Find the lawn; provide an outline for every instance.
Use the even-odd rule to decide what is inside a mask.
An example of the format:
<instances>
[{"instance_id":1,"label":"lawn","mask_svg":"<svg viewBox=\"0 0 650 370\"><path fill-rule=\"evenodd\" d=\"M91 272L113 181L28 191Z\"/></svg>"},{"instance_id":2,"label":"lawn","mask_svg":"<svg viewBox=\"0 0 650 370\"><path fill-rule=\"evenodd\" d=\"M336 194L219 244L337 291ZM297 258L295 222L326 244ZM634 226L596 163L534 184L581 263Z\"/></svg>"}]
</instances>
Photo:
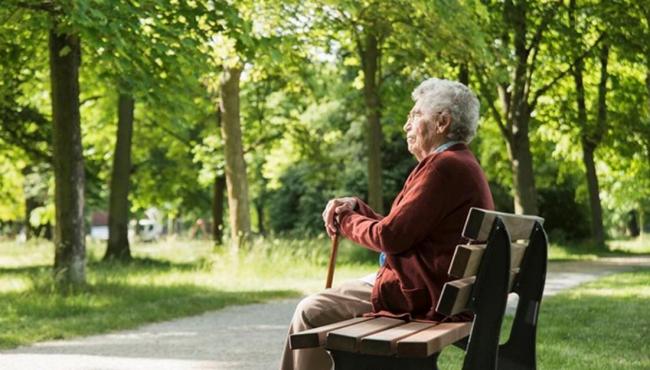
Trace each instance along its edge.
<instances>
[{"instance_id":1,"label":"lawn","mask_svg":"<svg viewBox=\"0 0 650 370\"><path fill-rule=\"evenodd\" d=\"M320 289L324 286L329 241L322 239L303 241L277 239L263 243L259 241L250 247L252 251L234 255L225 250L214 249L209 242L191 241L169 241L152 244L135 244L132 249L136 260L129 264L99 262L105 247L98 244L88 244L87 288L72 294L61 294L56 292L51 280L51 264L53 260L53 249L50 243L41 241L21 244L6 241L0 244L0 348L9 348L38 341L71 337L134 327L141 324L197 314L231 305L249 304L280 298L297 297ZM336 280L350 279L373 271L376 267L371 263L361 263L365 256L347 243L341 243L341 263L336 270Z\"/></svg>"},{"instance_id":2,"label":"lawn","mask_svg":"<svg viewBox=\"0 0 650 370\"><path fill-rule=\"evenodd\" d=\"M650 369L650 314L647 307L650 302L650 269L611 275L543 300L538 323L537 344L538 369L595 370ZM461 349L451 348L442 352L439 361L440 369L461 369ZM501 342L505 342L511 321L511 317L506 317Z\"/></svg>"},{"instance_id":3,"label":"lawn","mask_svg":"<svg viewBox=\"0 0 650 370\"><path fill-rule=\"evenodd\" d=\"M307 240L273 239L255 241L249 251L234 255L225 250L213 248L209 242L173 240L146 244L134 244L132 250L136 259L132 264L101 263L100 259L104 249L102 245L89 243L88 247L87 288L77 293L64 295L55 292L50 279L53 246L47 242L32 242L25 244L6 242L0 243L0 348L9 348L46 339L62 338L134 327L143 323L165 320L195 314L236 304L244 304L280 298L295 297L320 290L324 283L329 250L329 240L321 238ZM545 300L540 313L538 340L539 369L650 369L649 353L650 321L647 306L650 301L650 271L644 270L610 276ZM600 256L644 254L649 252L648 243L629 241L616 244L610 252L595 251L589 248L552 245L549 255L552 261L596 259ZM377 269L376 256L344 241L340 247L335 282L364 275ZM460 368L460 350L444 351L440 361L442 369Z\"/></svg>"},{"instance_id":4,"label":"lawn","mask_svg":"<svg viewBox=\"0 0 650 370\"><path fill-rule=\"evenodd\" d=\"M588 242L556 243L550 239L549 260L554 261L596 260L600 257L621 257L639 255L650 255L650 239L647 235L642 238L609 241L607 250L597 248Z\"/></svg>"}]
</instances>

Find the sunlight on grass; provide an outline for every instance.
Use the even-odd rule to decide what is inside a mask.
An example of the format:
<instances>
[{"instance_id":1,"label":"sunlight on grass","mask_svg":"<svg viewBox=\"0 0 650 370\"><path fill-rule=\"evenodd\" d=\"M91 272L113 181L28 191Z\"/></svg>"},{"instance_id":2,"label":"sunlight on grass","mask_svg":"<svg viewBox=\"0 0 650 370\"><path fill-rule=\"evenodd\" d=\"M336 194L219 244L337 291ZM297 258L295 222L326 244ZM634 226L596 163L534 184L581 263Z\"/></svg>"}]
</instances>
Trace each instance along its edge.
<instances>
[{"instance_id":1,"label":"sunlight on grass","mask_svg":"<svg viewBox=\"0 0 650 370\"><path fill-rule=\"evenodd\" d=\"M538 359L541 369L650 369L650 316L648 312L648 299L650 295L650 269L636 271L612 275L559 294L544 301L541 307L538 334Z\"/></svg>"},{"instance_id":2,"label":"sunlight on grass","mask_svg":"<svg viewBox=\"0 0 650 370\"><path fill-rule=\"evenodd\" d=\"M330 250L330 242L327 238L293 239L253 239L249 248L236 254L223 247L216 248L208 241L167 240L156 243L137 243L132 246L134 261L129 264L100 262L106 246L99 243L88 243L87 287L75 293L64 294L58 293L51 279L52 244L44 241L21 244L0 241L0 299L3 303L0 308L0 348L8 348L37 341L78 336L134 327L141 324L197 314L235 304L246 304L281 298L297 299L302 295L323 290ZM540 318L539 345L540 369L591 369L602 361L590 346L606 354L610 345L627 357L616 359L608 358L603 368L642 369L635 364L648 364L640 354L630 354L626 343L639 343L649 336L648 327L647 303L650 297L650 280L648 270L635 273L614 275L544 301ZM341 241L334 283L363 276L377 270L377 255L346 241ZM573 248L553 245L550 254L558 260L595 259L597 254L577 252ZM462 352L452 348L441 356L441 369L458 368ZM612 332L611 327L628 328L633 321L636 330L626 329ZM575 356L589 359L585 362L573 360ZM445 361L455 365L445 368ZM593 333L608 333L604 337Z\"/></svg>"},{"instance_id":3,"label":"sunlight on grass","mask_svg":"<svg viewBox=\"0 0 650 370\"><path fill-rule=\"evenodd\" d=\"M54 260L54 249L52 244L46 241L40 240L32 240L26 243L10 242L0 242L0 267L6 268L45 265L51 265Z\"/></svg>"},{"instance_id":4,"label":"sunlight on grass","mask_svg":"<svg viewBox=\"0 0 650 370\"><path fill-rule=\"evenodd\" d=\"M621 240L611 241L608 243L611 250L615 251L619 251L638 254L650 254L650 235L644 235L635 239L625 240Z\"/></svg>"},{"instance_id":5,"label":"sunlight on grass","mask_svg":"<svg viewBox=\"0 0 650 370\"><path fill-rule=\"evenodd\" d=\"M582 242L574 242L570 244L564 243L555 243L551 240L549 248L549 260L553 261L574 260L595 260L600 257L617 256L628 256L650 254L650 241L646 236L628 240L612 240L607 242L608 249L600 249L592 245L588 241Z\"/></svg>"},{"instance_id":6,"label":"sunlight on grass","mask_svg":"<svg viewBox=\"0 0 650 370\"><path fill-rule=\"evenodd\" d=\"M599 280L584 286L579 289L565 293L568 298L575 299L580 299L584 297L600 297L623 298L627 298L650 299L650 275L645 270L631 273L613 275L603 279Z\"/></svg>"},{"instance_id":7,"label":"sunlight on grass","mask_svg":"<svg viewBox=\"0 0 650 370\"><path fill-rule=\"evenodd\" d=\"M552 261L573 260L596 260L599 255L585 251L586 252L576 253L576 247L572 248L568 246L551 243L549 247L548 255L548 259Z\"/></svg>"},{"instance_id":8,"label":"sunlight on grass","mask_svg":"<svg viewBox=\"0 0 650 370\"><path fill-rule=\"evenodd\" d=\"M15 275L4 274L0 279L0 294L5 293L16 293L26 291L33 287L31 280L23 276Z\"/></svg>"},{"instance_id":9,"label":"sunlight on grass","mask_svg":"<svg viewBox=\"0 0 650 370\"><path fill-rule=\"evenodd\" d=\"M537 333L537 362L539 370L645 370L650 368L650 316L648 312L648 304L650 296L650 270L645 269L639 271L614 274L546 299L542 302ZM443 350L438 363L441 370L461 369L464 352L457 348L451 347ZM506 317L502 329L502 344L506 341L513 317Z\"/></svg>"},{"instance_id":10,"label":"sunlight on grass","mask_svg":"<svg viewBox=\"0 0 650 370\"><path fill-rule=\"evenodd\" d=\"M65 338L133 327L144 323L171 319L217 309L230 305L255 303L278 298L294 298L323 289L329 255L329 240L316 238L307 240L278 239L254 240L248 249L235 255L225 248L214 248L209 241L168 240L157 243L137 243L132 246L133 262L127 264L100 262L106 245L91 242L87 243L87 286L73 293L60 294L53 283L50 266L53 259L53 245L46 241L37 241L24 244L0 241L0 299L4 303L0 308L0 348L9 348L42 340ZM335 282L359 277L377 269L376 257L347 242L341 243Z\"/></svg>"}]
</instances>

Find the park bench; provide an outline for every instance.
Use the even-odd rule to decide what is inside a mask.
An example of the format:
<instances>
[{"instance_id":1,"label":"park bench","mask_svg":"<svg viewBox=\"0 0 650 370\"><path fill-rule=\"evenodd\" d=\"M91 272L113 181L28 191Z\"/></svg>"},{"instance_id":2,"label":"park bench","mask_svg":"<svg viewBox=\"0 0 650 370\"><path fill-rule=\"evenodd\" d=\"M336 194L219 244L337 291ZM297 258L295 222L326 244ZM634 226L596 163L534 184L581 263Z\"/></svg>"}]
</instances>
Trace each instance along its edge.
<instances>
[{"instance_id":1,"label":"park bench","mask_svg":"<svg viewBox=\"0 0 650 370\"><path fill-rule=\"evenodd\" d=\"M449 269L451 280L444 285L436 311L445 316L452 316L465 311L474 312L473 322L436 322L406 321L384 317L375 318L359 317L294 334L290 338L291 349L324 347L333 359L336 370L380 370L437 369L437 356L447 346L453 344L465 350L463 369L536 369L535 345L537 321L545 280L547 260L547 238L540 217L517 215L471 208L462 235L469 240L468 244L457 246ZM508 293L516 293L519 298L509 338L503 345L498 344Z\"/></svg>"}]
</instances>

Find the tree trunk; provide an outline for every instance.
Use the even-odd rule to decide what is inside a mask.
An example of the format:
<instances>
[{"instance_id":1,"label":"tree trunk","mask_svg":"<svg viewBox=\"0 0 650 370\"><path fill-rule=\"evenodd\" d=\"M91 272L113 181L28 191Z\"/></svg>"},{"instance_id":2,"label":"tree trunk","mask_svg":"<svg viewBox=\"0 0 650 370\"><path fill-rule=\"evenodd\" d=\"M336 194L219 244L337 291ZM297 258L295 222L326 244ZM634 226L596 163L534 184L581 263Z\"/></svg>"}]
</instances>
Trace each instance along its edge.
<instances>
[{"instance_id":1,"label":"tree trunk","mask_svg":"<svg viewBox=\"0 0 650 370\"><path fill-rule=\"evenodd\" d=\"M113 169L110 186L109 213L109 235L108 244L104 259L130 260L131 256L128 237L129 203L128 199L130 184L131 160L131 154L134 114L134 100L130 95L120 94L118 101L118 122L117 137L113 161Z\"/></svg>"},{"instance_id":2,"label":"tree trunk","mask_svg":"<svg viewBox=\"0 0 650 370\"><path fill-rule=\"evenodd\" d=\"M574 78L578 111L578 124L581 130L581 141L583 152L583 163L585 167L589 196L591 219L591 226L592 236L597 246L602 247L606 244L602 216L602 208L599 195L599 186L594 157L594 153L601 139L606 121L606 96L608 47L606 43L601 52L601 79L599 85L597 126L591 130L588 120L586 104L586 96L583 77L584 65L582 59L577 59L572 73ZM576 0L571 0L569 6L569 19L575 46L579 44L579 34L576 26L575 13Z\"/></svg>"},{"instance_id":3,"label":"tree trunk","mask_svg":"<svg viewBox=\"0 0 650 370\"><path fill-rule=\"evenodd\" d=\"M460 64L459 69L459 73L458 78L461 83L467 86L469 86L469 68L467 63L465 62L464 62Z\"/></svg>"},{"instance_id":4,"label":"tree trunk","mask_svg":"<svg viewBox=\"0 0 650 370\"><path fill-rule=\"evenodd\" d=\"M38 198L31 196L27 196L29 197L25 197L25 236L27 241L35 237L39 237L39 228L35 228L31 223L31 215L32 211L44 204L38 200Z\"/></svg>"},{"instance_id":5,"label":"tree trunk","mask_svg":"<svg viewBox=\"0 0 650 370\"><path fill-rule=\"evenodd\" d=\"M220 87L221 100L220 109L222 117L222 124L221 128L224 145L226 162L225 167L231 230L231 245L235 248L240 248L251 233L246 165L243 155L242 136L240 121L239 83L241 71L240 67L226 68L223 74Z\"/></svg>"},{"instance_id":6,"label":"tree trunk","mask_svg":"<svg viewBox=\"0 0 650 370\"><path fill-rule=\"evenodd\" d=\"M592 234L594 241L598 247L605 247L605 236L602 217L602 209L599 194L599 184L594 159L594 153L596 146L583 137L582 143L583 147L583 161L585 166L589 193L589 197L591 214Z\"/></svg>"},{"instance_id":7,"label":"tree trunk","mask_svg":"<svg viewBox=\"0 0 650 370\"><path fill-rule=\"evenodd\" d=\"M644 211L643 204L640 204L639 211L638 221L639 227L639 236L643 241L644 237L645 215Z\"/></svg>"},{"instance_id":8,"label":"tree trunk","mask_svg":"<svg viewBox=\"0 0 650 370\"><path fill-rule=\"evenodd\" d=\"M35 228L31 224L30 220L32 211L42 205L38 198L32 189L34 185L29 175L33 172L33 166L27 165L22 169L22 174L25 179L23 188L25 196L24 203L25 208L24 221L24 226L26 241L34 237L36 233Z\"/></svg>"},{"instance_id":9,"label":"tree trunk","mask_svg":"<svg viewBox=\"0 0 650 370\"><path fill-rule=\"evenodd\" d=\"M53 131L53 164L55 179L55 233L54 237L55 251L54 271L56 280L65 285L81 285L85 283L84 194L84 168L81 137L79 102L79 93L78 70L80 62L80 41L78 36L64 33L57 34L55 30L50 30L49 42Z\"/></svg>"},{"instance_id":10,"label":"tree trunk","mask_svg":"<svg viewBox=\"0 0 650 370\"><path fill-rule=\"evenodd\" d=\"M511 140L507 141L507 147L513 173L514 203L515 213L520 214L538 215L537 194L534 175L532 155L530 148L530 143L528 135L528 122L522 118L522 120L513 122L514 127L520 126L519 131L513 135Z\"/></svg>"},{"instance_id":11,"label":"tree trunk","mask_svg":"<svg viewBox=\"0 0 650 370\"><path fill-rule=\"evenodd\" d=\"M383 213L383 200L382 177L381 154L381 145L383 136L382 132L380 112L381 105L380 98L379 89L377 85L378 77L378 64L380 56L378 45L377 37L370 32L366 35L365 46L362 50L362 63L364 75L364 86L363 88L366 108L368 157L368 204L378 213Z\"/></svg>"},{"instance_id":12,"label":"tree trunk","mask_svg":"<svg viewBox=\"0 0 650 370\"><path fill-rule=\"evenodd\" d=\"M646 56L646 76L645 81L648 97L647 95L647 100L648 110L650 113L650 54Z\"/></svg>"},{"instance_id":13,"label":"tree trunk","mask_svg":"<svg viewBox=\"0 0 650 370\"><path fill-rule=\"evenodd\" d=\"M223 222L224 200L224 195L226 188L226 179L224 175L219 175L215 177L215 181L213 187L213 194L212 217L213 221L212 228L212 232L213 240L216 245L223 245Z\"/></svg>"},{"instance_id":14,"label":"tree trunk","mask_svg":"<svg viewBox=\"0 0 650 370\"><path fill-rule=\"evenodd\" d=\"M587 177L590 196L590 201L592 217L592 231L596 244L601 247L605 248L605 232L603 223L602 208L599 192L599 183L595 166L593 153L602 140L602 138L606 130L607 120L607 101L606 97L607 93L608 71L609 45L607 41L604 41L599 57L600 61L601 73L598 91L598 111L596 132L589 137L591 143L585 151L585 165L589 164L587 171Z\"/></svg>"},{"instance_id":15,"label":"tree trunk","mask_svg":"<svg viewBox=\"0 0 650 370\"><path fill-rule=\"evenodd\" d=\"M511 25L514 33L513 38L516 64L513 71L511 91L504 94L504 106L506 110L506 123L509 131L507 141L513 175L513 183L515 192L514 199L515 213L538 215L537 197L532 156L530 148L529 132L530 106L528 101L529 87L527 83L527 75L532 67L528 65L529 50L526 45L527 28L526 23L526 3L524 2L514 4L510 1L506 1L504 8L504 15L506 22Z\"/></svg>"},{"instance_id":16,"label":"tree trunk","mask_svg":"<svg viewBox=\"0 0 650 370\"><path fill-rule=\"evenodd\" d=\"M256 212L258 219L258 231L260 235L265 235L266 231L265 232L264 221L265 223L264 214L264 202L263 198L259 197L255 202L255 206Z\"/></svg>"}]
</instances>

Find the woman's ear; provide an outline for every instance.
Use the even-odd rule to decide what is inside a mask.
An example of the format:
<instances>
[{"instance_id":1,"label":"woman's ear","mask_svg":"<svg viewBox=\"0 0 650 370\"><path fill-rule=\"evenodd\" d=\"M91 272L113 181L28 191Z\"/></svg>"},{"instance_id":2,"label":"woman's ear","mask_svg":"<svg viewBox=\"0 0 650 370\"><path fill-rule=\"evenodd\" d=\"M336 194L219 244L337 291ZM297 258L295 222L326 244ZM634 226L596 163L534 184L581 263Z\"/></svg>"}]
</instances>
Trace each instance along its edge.
<instances>
[{"instance_id":1,"label":"woman's ear","mask_svg":"<svg viewBox=\"0 0 650 370\"><path fill-rule=\"evenodd\" d=\"M438 120L436 129L436 133L439 134L443 134L446 136L449 131L451 124L452 119L451 115L448 111L444 111L438 115Z\"/></svg>"}]
</instances>

